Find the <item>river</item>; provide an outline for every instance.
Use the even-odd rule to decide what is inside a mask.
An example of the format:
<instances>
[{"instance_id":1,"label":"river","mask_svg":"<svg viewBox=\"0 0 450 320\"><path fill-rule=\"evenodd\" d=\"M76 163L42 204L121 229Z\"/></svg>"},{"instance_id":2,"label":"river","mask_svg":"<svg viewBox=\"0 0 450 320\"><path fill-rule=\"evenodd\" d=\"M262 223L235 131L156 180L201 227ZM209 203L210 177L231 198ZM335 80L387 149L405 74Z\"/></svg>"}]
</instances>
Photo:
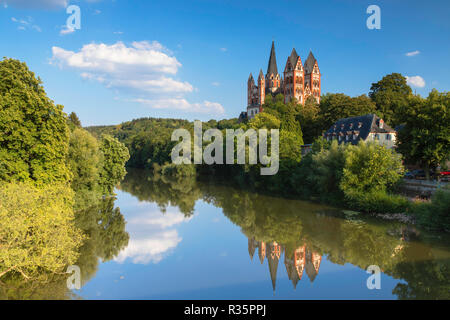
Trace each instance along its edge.
<instances>
[{"instance_id":1,"label":"river","mask_svg":"<svg viewBox=\"0 0 450 320\"><path fill-rule=\"evenodd\" d=\"M118 188L116 203L110 203L108 211L112 218L102 218L119 223L107 223L83 250L89 258L80 257L80 265L84 277L82 289L73 291L73 297L85 299L419 299L450 299L450 242L448 236L426 232L398 222L376 220L354 212L337 209L309 202L279 198L240 190L232 187L189 179L170 181L162 177L151 177L143 171L131 170ZM371 275L366 270L371 264L380 268L380 288L369 289L367 283Z\"/></svg>"}]
</instances>

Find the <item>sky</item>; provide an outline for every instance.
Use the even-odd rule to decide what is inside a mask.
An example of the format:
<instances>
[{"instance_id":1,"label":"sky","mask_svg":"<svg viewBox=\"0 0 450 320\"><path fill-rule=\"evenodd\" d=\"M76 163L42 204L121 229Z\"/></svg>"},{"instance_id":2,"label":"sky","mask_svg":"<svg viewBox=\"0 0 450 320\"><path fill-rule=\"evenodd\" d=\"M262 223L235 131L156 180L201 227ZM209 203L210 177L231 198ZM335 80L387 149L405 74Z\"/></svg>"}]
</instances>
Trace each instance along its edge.
<instances>
[{"instance_id":1,"label":"sky","mask_svg":"<svg viewBox=\"0 0 450 320\"><path fill-rule=\"evenodd\" d=\"M393 72L398 72L404 75L415 92L425 97L434 88L440 91L448 91L450 86L450 1L385 0L322 0L314 1L292 0L273 1L257 0L165 0L0 0L0 51L2 56L23 60L33 72L42 79L47 94L55 103L64 105L65 113L76 112L84 126L116 124L143 117L155 117L209 120L233 118L246 109L247 95L247 80L251 72L256 77L261 68L266 73L271 44L275 40L278 69L282 73L289 53L295 48L303 62L311 49L317 59L322 76L322 93L343 93L354 96L368 93L372 83ZM366 21L373 14L366 11L371 4L380 7L380 29L368 29ZM73 28L75 20L69 19L74 12L67 13L67 8L75 4L80 10L80 29Z\"/></svg>"}]
</instances>

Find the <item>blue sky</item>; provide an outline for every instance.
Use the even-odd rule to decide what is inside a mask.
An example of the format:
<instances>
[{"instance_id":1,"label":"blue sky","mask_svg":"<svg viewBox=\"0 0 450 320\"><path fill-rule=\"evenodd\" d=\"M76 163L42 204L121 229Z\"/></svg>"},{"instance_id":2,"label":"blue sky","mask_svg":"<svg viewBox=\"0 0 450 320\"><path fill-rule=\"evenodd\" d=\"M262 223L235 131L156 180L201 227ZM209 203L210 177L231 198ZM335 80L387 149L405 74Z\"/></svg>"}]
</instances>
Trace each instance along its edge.
<instances>
[{"instance_id":1,"label":"blue sky","mask_svg":"<svg viewBox=\"0 0 450 320\"><path fill-rule=\"evenodd\" d=\"M3 56L21 59L43 80L47 93L56 103L63 104L67 113L75 111L85 125L115 124L140 117L167 117L204 120L237 117L246 106L246 84L249 73L257 74L261 68L266 71L271 42L275 39L278 68L282 71L293 46L304 61L311 49L318 60L322 76L322 92L342 92L352 96L368 93L371 83L394 71L410 77L415 91L425 97L433 87L443 92L449 90L450 54L450 1L422 1L332 0L310 1L297 0L273 1L198 0L194 1L56 0L0 0L0 50ZM67 18L66 7L75 4L81 8L81 30L67 30L66 23ZM381 30L370 30L366 27L367 7L374 4L381 8Z\"/></svg>"}]
</instances>

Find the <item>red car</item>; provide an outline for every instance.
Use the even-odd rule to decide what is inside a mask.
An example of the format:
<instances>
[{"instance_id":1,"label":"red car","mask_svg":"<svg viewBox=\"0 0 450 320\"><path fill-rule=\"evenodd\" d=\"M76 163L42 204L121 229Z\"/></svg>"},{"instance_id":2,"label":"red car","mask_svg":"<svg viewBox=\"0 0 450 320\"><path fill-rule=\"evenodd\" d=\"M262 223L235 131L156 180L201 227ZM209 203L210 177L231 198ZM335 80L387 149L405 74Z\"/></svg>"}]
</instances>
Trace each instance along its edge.
<instances>
[{"instance_id":1,"label":"red car","mask_svg":"<svg viewBox=\"0 0 450 320\"><path fill-rule=\"evenodd\" d=\"M439 175L441 179L445 181L449 181L450 179L450 171L443 171L442 173L441 171Z\"/></svg>"}]
</instances>

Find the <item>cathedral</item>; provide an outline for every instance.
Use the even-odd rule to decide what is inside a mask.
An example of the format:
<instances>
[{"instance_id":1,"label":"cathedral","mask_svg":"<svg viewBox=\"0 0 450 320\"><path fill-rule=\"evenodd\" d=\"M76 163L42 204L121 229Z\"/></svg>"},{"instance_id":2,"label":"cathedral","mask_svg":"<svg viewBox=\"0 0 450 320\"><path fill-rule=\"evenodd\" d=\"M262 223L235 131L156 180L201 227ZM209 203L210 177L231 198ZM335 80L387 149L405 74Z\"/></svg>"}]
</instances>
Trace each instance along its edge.
<instances>
[{"instance_id":1,"label":"cathedral","mask_svg":"<svg viewBox=\"0 0 450 320\"><path fill-rule=\"evenodd\" d=\"M282 78L278 72L274 41L272 44L266 76L261 69L256 83L251 73L248 80L248 93L247 112L242 112L240 118L246 118L251 119L258 113L263 111L261 106L264 104L266 95L270 94L274 96L280 93L284 95L284 102L287 103L293 98L303 105L309 96L313 96L319 104L320 100L321 92L321 76L317 61L311 51L304 64L294 48L287 59Z\"/></svg>"}]
</instances>

